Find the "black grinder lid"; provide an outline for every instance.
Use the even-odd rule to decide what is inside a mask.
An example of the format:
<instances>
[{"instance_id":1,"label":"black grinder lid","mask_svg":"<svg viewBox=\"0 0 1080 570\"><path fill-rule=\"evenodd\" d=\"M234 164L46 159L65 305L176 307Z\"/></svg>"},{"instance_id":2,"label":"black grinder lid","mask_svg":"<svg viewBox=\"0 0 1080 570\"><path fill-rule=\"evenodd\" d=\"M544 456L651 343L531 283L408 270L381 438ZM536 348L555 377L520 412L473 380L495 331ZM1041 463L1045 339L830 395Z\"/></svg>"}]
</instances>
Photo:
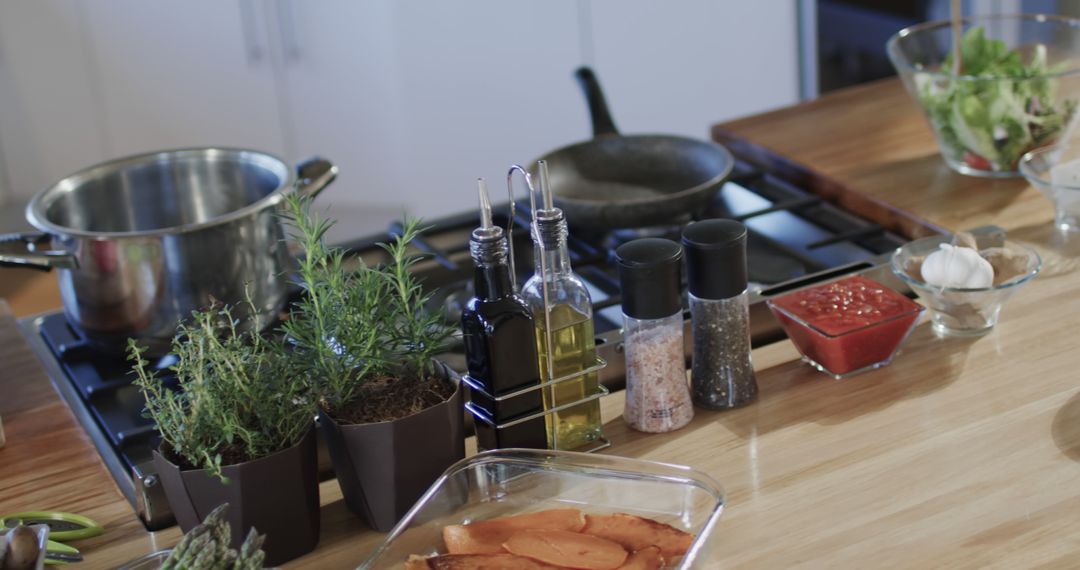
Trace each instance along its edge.
<instances>
[{"instance_id":1,"label":"black grinder lid","mask_svg":"<svg viewBox=\"0 0 1080 570\"><path fill-rule=\"evenodd\" d=\"M689 225L683 231L682 243L686 250L688 287L690 293L696 298L713 300L733 298L746 290L748 282L746 252L747 228L736 220L720 219L697 221Z\"/></svg>"},{"instance_id":2,"label":"black grinder lid","mask_svg":"<svg viewBox=\"0 0 1080 570\"><path fill-rule=\"evenodd\" d=\"M638 319L655 319L668 317L682 311L681 263L684 249L676 242L660 238L641 238L626 243L618 247L615 252L622 294L622 310L627 316Z\"/></svg>"}]
</instances>

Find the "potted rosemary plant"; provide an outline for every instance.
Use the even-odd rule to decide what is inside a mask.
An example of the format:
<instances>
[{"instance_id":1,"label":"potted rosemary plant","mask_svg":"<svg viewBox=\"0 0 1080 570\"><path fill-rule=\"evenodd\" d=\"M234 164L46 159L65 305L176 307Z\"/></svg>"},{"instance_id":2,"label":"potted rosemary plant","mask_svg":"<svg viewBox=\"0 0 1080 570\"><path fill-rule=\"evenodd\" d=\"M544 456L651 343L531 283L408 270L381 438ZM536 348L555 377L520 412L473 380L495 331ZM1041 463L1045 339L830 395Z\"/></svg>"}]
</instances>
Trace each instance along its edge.
<instances>
[{"instance_id":1,"label":"potted rosemary plant","mask_svg":"<svg viewBox=\"0 0 1080 570\"><path fill-rule=\"evenodd\" d=\"M430 298L410 270L419 258L410 252L410 244L421 231L417 220L406 221L403 233L391 243L382 245L388 259L385 264L347 268L342 251L325 246L323 237L333 223L310 211L310 201L294 196L288 203L295 238L306 250L298 271L307 294L295 306L283 330L296 346L293 355L307 371L318 398L319 422L347 506L377 530L388 531L447 467L464 457L463 395L456 375L436 359L453 333L443 314L424 307Z\"/></svg>"},{"instance_id":2,"label":"potted rosemary plant","mask_svg":"<svg viewBox=\"0 0 1080 570\"><path fill-rule=\"evenodd\" d=\"M238 548L252 526L267 536L266 562L274 567L313 550L318 542L320 521L314 417L316 404L281 340L262 337L253 326L245 332L228 307L193 314L192 320L180 326L171 346L177 361L170 367L179 389L174 391L167 379L158 376L133 339L129 344L129 355L134 364L135 382L147 399L146 409L161 433L162 443L153 458L167 498L181 528L187 533L224 502L233 505L226 517L231 527L231 548Z\"/></svg>"}]
</instances>

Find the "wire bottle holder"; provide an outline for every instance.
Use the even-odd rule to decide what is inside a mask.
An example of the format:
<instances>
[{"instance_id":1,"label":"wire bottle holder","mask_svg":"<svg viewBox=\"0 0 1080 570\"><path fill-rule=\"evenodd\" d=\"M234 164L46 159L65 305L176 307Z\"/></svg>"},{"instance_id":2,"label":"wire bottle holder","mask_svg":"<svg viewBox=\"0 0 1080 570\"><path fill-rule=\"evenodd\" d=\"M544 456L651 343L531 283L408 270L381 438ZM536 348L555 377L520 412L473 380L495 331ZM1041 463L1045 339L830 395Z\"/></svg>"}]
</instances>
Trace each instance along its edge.
<instances>
[{"instance_id":1,"label":"wire bottle holder","mask_svg":"<svg viewBox=\"0 0 1080 570\"><path fill-rule=\"evenodd\" d=\"M555 377L553 351L548 349L546 361L542 365L546 366L548 381L503 395L496 396L487 392L481 383L466 374L462 379L471 389L496 402L501 402L540 390L548 390L548 401L555 403L555 387L562 383L582 378L607 366L607 362L597 356L593 365L571 374ZM506 232L509 249L509 261L514 290L517 290L512 234L516 218L513 179L515 173L520 173L524 180L529 200L531 215L530 230L534 236L539 235L537 212L536 189L533 185L528 170L516 164L510 167L506 177L510 209ZM542 411L496 424L484 411L469 402L464 406L476 419L496 429L504 429L599 399L609 394L609 390L597 382L596 388L579 399L550 407L546 407ZM551 270L547 262L548 240L537 239L542 296L545 339L548 347L553 347L548 275ZM597 439L578 451L591 453L607 448L612 444L603 434L602 425ZM553 207L552 195L548 192L541 197L545 208L550 211ZM548 442L549 448L558 449L558 429L551 429L553 440ZM543 188L548 188L545 168L541 166L541 180Z\"/></svg>"}]
</instances>

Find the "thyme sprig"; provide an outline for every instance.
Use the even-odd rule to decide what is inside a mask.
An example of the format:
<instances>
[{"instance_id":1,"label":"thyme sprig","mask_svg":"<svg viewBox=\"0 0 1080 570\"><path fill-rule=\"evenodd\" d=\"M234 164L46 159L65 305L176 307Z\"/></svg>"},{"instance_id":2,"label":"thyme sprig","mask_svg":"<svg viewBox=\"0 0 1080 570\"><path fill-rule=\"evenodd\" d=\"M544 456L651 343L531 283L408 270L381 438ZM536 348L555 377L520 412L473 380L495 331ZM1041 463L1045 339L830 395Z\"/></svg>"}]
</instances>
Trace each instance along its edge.
<instances>
[{"instance_id":1,"label":"thyme sprig","mask_svg":"<svg viewBox=\"0 0 1080 570\"><path fill-rule=\"evenodd\" d=\"M242 330L230 306L214 310L193 312L191 321L180 325L172 344L172 352L178 359L169 368L176 374L177 390L170 388L142 355L146 351L131 339L127 350L135 372L134 383L146 396L146 415L156 423L166 446L194 467L205 469L225 481L222 469L225 465L261 458L295 445L312 426L315 403L308 384L280 341L263 337L254 325Z\"/></svg>"}]
</instances>

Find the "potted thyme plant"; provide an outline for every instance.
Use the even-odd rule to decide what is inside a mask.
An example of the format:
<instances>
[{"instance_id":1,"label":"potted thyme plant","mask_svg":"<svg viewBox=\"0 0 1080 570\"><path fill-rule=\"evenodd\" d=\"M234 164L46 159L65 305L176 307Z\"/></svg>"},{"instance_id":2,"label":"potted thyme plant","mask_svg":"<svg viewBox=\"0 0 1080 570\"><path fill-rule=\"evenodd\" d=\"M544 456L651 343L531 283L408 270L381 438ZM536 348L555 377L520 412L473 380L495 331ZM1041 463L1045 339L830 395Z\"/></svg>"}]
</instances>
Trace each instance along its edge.
<instances>
[{"instance_id":1,"label":"potted thyme plant","mask_svg":"<svg viewBox=\"0 0 1080 570\"><path fill-rule=\"evenodd\" d=\"M310 211L310 201L294 196L287 202L295 239L306 249L298 271L306 293L294 307L283 331L297 347L292 354L308 372L313 389L318 395L318 420L347 506L377 530L388 531L447 467L464 457L463 395L455 374L436 359L453 332L444 314L424 307L430 298L409 268L419 260L408 248L421 230L416 220L406 221L404 231L392 243L382 244L388 259L386 264L346 268L343 251L326 247L323 237L333 223Z\"/></svg>"},{"instance_id":2,"label":"potted thyme plant","mask_svg":"<svg viewBox=\"0 0 1080 570\"><path fill-rule=\"evenodd\" d=\"M231 548L238 548L252 526L267 536L266 562L274 567L313 550L318 542L320 521L315 428L315 401L280 339L264 338L253 326L244 332L229 307L193 313L193 319L179 327L171 347L176 360L171 367L178 390L172 389L164 378L158 376L133 339L129 344L130 359L134 362L135 382L147 399L146 410L161 432L162 442L153 459L169 503L182 529L187 533L223 503L232 505L226 517L231 527Z\"/></svg>"}]
</instances>

